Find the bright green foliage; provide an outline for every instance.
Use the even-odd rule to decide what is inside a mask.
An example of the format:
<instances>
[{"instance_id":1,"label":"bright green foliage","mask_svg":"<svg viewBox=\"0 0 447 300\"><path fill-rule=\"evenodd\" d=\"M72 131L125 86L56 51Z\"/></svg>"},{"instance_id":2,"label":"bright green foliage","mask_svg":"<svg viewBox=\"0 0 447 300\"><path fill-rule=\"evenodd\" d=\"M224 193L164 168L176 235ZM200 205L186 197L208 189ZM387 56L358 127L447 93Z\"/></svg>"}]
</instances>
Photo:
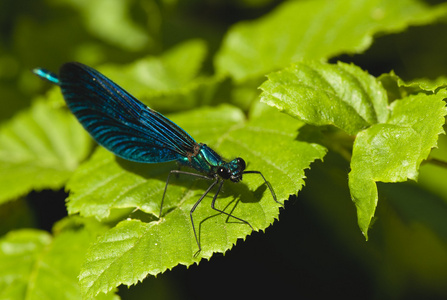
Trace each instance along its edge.
<instances>
[{"instance_id":1,"label":"bright green foliage","mask_svg":"<svg viewBox=\"0 0 447 300\"><path fill-rule=\"evenodd\" d=\"M78 213L85 216L94 216L99 219L103 219L109 216L111 209L138 208L145 212L150 213L158 217L161 198L169 170L177 168L176 163L154 164L142 164L130 162L117 158L111 153L102 148L95 153L93 157L79 168L72 177L67 186L72 192L68 200L68 209L71 214ZM172 116L171 119L177 121L188 132L199 141L207 142L211 146L216 144L218 140L234 127L243 123L244 117L238 109L225 106L218 109L205 109ZM171 206L171 199L178 200L188 194L183 190L189 186L182 189L171 185L164 206L168 210ZM208 138L205 140L199 139L204 135ZM186 180L192 184L195 180ZM195 197L193 193L188 197ZM203 114L208 118L202 118Z\"/></svg>"},{"instance_id":2,"label":"bright green foliage","mask_svg":"<svg viewBox=\"0 0 447 300\"><path fill-rule=\"evenodd\" d=\"M399 0L395 1L383 0L318 0L314 1L289 1L281 5L269 15L254 21L244 22L233 27L226 36L224 43L215 61L217 70L221 73L229 74L238 81L260 76L266 73L285 66L303 58L314 59L328 58L344 53L358 53L370 46L374 34L381 32L398 32L413 24L422 24L431 22L444 12L446 8L429 9L418 0Z\"/></svg>"},{"instance_id":3,"label":"bright green foliage","mask_svg":"<svg viewBox=\"0 0 447 300\"><path fill-rule=\"evenodd\" d=\"M310 124L319 126L324 125L333 125L353 135L372 124L386 120L388 114L386 92L375 78L355 66L342 63L334 65L311 62L301 62L283 70L268 75L269 80L263 83L260 88L264 91L261 97L261 101L277 108Z\"/></svg>"},{"instance_id":4,"label":"bright green foliage","mask_svg":"<svg viewBox=\"0 0 447 300\"><path fill-rule=\"evenodd\" d=\"M3 237L0 241L0 299L82 299L77 277L87 248L99 232L104 231L103 227L95 222L75 218L71 220L65 220L58 225L58 229L54 237L43 231L27 229L12 232ZM99 299L118 299L113 294L103 295Z\"/></svg>"},{"instance_id":5,"label":"bright green foliage","mask_svg":"<svg viewBox=\"0 0 447 300\"><path fill-rule=\"evenodd\" d=\"M173 110L173 105L178 110L185 109L189 109L200 104L202 105L211 103L215 95L215 90L218 84L222 80L217 77L204 77L199 74L207 53L207 45L201 40L190 40L174 47L159 56L148 56L133 62L124 66L120 65L106 65L99 70L118 83L128 91L132 91L132 95L157 110L168 111Z\"/></svg>"},{"instance_id":6,"label":"bright green foliage","mask_svg":"<svg viewBox=\"0 0 447 300\"><path fill-rule=\"evenodd\" d=\"M309 124L320 126L325 125L333 125L356 137L353 149L349 185L352 198L356 205L359 225L366 238L367 232L376 208L378 197L376 182L395 182L404 181L408 178L416 180L421 162L428 157L430 150L437 145L438 135L444 132L442 128L447 111L443 100L447 93L444 89L436 94L422 94L412 95L395 101L389 106L386 92L382 86L380 81L365 73L356 66L340 63L334 65L312 62L301 62L283 70L269 75L268 80L262 84L262 101L304 121ZM394 82L404 88L407 94L412 90L393 74L389 78L381 77Z\"/></svg>"},{"instance_id":7,"label":"bright green foliage","mask_svg":"<svg viewBox=\"0 0 447 300\"><path fill-rule=\"evenodd\" d=\"M168 50L159 56L150 56L136 61L130 64L120 68L116 67L104 67L100 70L107 74L111 78L133 92L139 99L143 96L151 95L155 92L167 92L172 93L177 90L183 89L195 79L198 77L207 53L207 46L205 42L201 40L191 40L180 44ZM179 64L179 62L189 62L186 64Z\"/></svg>"},{"instance_id":8,"label":"bright green foliage","mask_svg":"<svg viewBox=\"0 0 447 300\"><path fill-rule=\"evenodd\" d=\"M444 77L440 77L435 80L424 79L420 79L409 82L406 82L403 80L392 71L389 73L383 74L377 78L385 88L387 92L390 102L396 99L400 99L405 97L411 94L416 94L422 92L430 92L432 93L444 88L447 87L447 79Z\"/></svg>"},{"instance_id":9,"label":"bright green foliage","mask_svg":"<svg viewBox=\"0 0 447 300\"><path fill-rule=\"evenodd\" d=\"M376 124L358 134L354 146L349 177L349 184L352 198L356 205L360 228L366 236L372 218L379 198L375 181L388 182L397 182L409 179L417 180L419 167L422 161L427 158L431 149L437 146L438 135L445 132L442 128L447 111L443 100L447 95L447 91L443 90L437 94L429 95L422 94L414 95L393 102L390 108L392 114L385 124Z\"/></svg>"},{"instance_id":10,"label":"bright green foliage","mask_svg":"<svg viewBox=\"0 0 447 300\"><path fill-rule=\"evenodd\" d=\"M57 189L61 188L81 161L86 157L91 147L90 139L87 134L68 110L55 103L51 104L41 100L35 102L30 109L21 113L0 127L0 203L10 200L27 193L34 189L39 190L47 188Z\"/></svg>"},{"instance_id":11,"label":"bright green foliage","mask_svg":"<svg viewBox=\"0 0 447 300\"><path fill-rule=\"evenodd\" d=\"M78 10L85 20L85 25L87 29L93 35L106 41L107 42L131 51L139 50L153 42L144 29L140 27L132 21L130 9L131 10L130 2L115 0L100 0L94 1L84 0L82 1L64 0L59 3L67 4Z\"/></svg>"},{"instance_id":12,"label":"bright green foliage","mask_svg":"<svg viewBox=\"0 0 447 300\"><path fill-rule=\"evenodd\" d=\"M188 176L172 176L159 219L160 204L169 170L179 169L175 162L160 164L140 164L126 161L99 147L91 152L91 140L64 105L58 86L52 88L46 100L33 100L26 110L26 103L50 85L36 78L29 70L39 66L54 71L65 61L79 61L96 68L149 106L161 112L178 124L199 142L206 143L228 160L240 156L247 162L247 170L260 170L272 186L279 201L283 202L303 189L306 168L309 172L308 190L298 195L300 203L312 209L323 225L331 228L331 238L362 259L363 268L370 272L378 286L386 285L396 292L422 277L430 287L436 277L444 289L447 276L445 184L447 151L441 149L436 156L430 150L438 144L447 149L447 137L440 135L444 123L446 88L445 71L420 73L413 63L415 57L421 66L446 55L442 51L444 28L420 27L428 34L425 42L416 42L406 49L400 42L419 29L414 25L435 24L437 18L445 18L447 5L429 5L423 0L351 0L257 1L255 11L249 4L253 0L237 1L138 1L98 0L29 1L30 7L24 11L19 5L9 18L8 7L16 6L12 0L1 2L6 34L0 40L0 116L10 118L0 125L0 200L3 232L11 232L0 239L0 299L91 299L95 297L111 298L119 285L134 285L148 276L160 274L179 265L190 266L219 253L224 253L252 233L248 226L211 209L212 190L194 212L195 227L203 249L195 258L197 247L190 221L189 211L211 182ZM273 201L269 190L259 175L246 173L241 183L225 182L215 206L249 222L256 231L263 231L278 219L281 206ZM66 204L70 216L54 226L51 234L36 230L11 230L35 222L33 197L44 193L27 194L34 190L65 188L69 194ZM385 43L386 47L372 47L373 56L397 48L400 61L417 72L410 75L398 70L375 77L353 64L324 62L342 60L355 61L376 74L395 68L395 58L372 58L369 53L359 54L371 45L376 36L387 35L377 43ZM377 184L419 179L425 171L425 185L418 183L410 186L420 191L430 184L430 192L442 194L437 203L426 191L417 194L405 184ZM238 13L211 20L199 14L214 10L217 3ZM366 244L355 224L355 216L365 237L376 214L380 219ZM317 250L306 240L301 247L316 255L326 255L326 248ZM301 233L284 237L288 243L302 243ZM299 259L300 268L306 258L289 251L286 260ZM437 165L420 165L428 158L438 157ZM429 251L408 253L406 245ZM330 150L325 162L311 165ZM349 192L357 210L357 217L349 200ZM251 19L230 25L236 18ZM442 254L421 258L424 254L434 252ZM349 244L356 239L361 240L361 246ZM427 77L405 82L402 78ZM269 12L266 3L278 5ZM23 208L24 214L10 213ZM319 231L304 230L314 236ZM442 274L434 277L433 268ZM22 111L12 115L21 106Z\"/></svg>"},{"instance_id":13,"label":"bright green foliage","mask_svg":"<svg viewBox=\"0 0 447 300\"><path fill-rule=\"evenodd\" d=\"M86 216L107 217L113 209L129 208L127 214L135 207L148 214L153 221L148 223L137 220L124 220L112 229L91 248L81 276L81 284L84 291L89 296L108 291L121 283L129 285L137 283L149 274L155 275L180 264L189 266L203 258L210 258L214 252L225 252L235 244L238 238L244 239L252 231L249 227L214 211L209 207L214 190L202 202L194 213L195 226L201 240L202 250L197 258L192 255L198 250L188 214L192 206L211 182L185 176L171 179L164 204L162 218L158 220L161 199L168 171L176 168L175 164L163 164L147 165L124 162L101 149L74 174L67 187L71 190L68 206L71 213L79 212ZM206 143L225 156L240 154L247 162L249 170L260 170L273 187L278 199L286 199L289 195L297 192L303 184L304 171L313 160L322 158L326 152L324 147L294 140L300 123L288 116L271 110L263 111L247 121L238 109L227 106L217 108L196 110L190 113L185 113L169 116L198 140ZM277 219L279 206L273 199L268 189L259 175L246 174L241 183L227 182L215 205L249 222L257 230L264 230Z\"/></svg>"}]
</instances>

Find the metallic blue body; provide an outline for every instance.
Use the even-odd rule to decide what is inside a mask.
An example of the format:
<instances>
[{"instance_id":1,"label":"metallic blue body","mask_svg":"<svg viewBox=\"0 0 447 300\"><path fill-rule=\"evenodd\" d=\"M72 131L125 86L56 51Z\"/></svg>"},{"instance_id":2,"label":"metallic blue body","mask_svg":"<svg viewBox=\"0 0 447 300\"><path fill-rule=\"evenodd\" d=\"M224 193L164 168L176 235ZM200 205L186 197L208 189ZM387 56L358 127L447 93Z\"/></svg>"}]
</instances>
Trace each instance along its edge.
<instances>
[{"instance_id":1,"label":"metallic blue body","mask_svg":"<svg viewBox=\"0 0 447 300\"><path fill-rule=\"evenodd\" d=\"M236 182L242 179L245 163L241 164L239 158L229 162L224 161L217 153L204 144L198 143L184 130L161 114L146 106L112 81L94 69L79 63L65 63L60 69L59 76L42 68L32 70L36 75L60 86L68 107L96 142L115 154L125 159L143 163L157 163L175 161L215 178L222 174L224 179L230 179ZM221 168L226 169L222 173Z\"/></svg>"},{"instance_id":2,"label":"metallic blue body","mask_svg":"<svg viewBox=\"0 0 447 300\"><path fill-rule=\"evenodd\" d=\"M79 63L65 63L61 68L58 75L41 68L34 69L33 72L40 77L60 86L64 98L69 108L83 126L93 138L98 143L116 155L128 160L144 163L158 163L172 161L191 167L205 175L176 170L169 172L160 206L160 218L162 213L164 199L171 174L183 174L213 181L204 193L193 206L190 211L190 218L196 241L199 249L196 255L200 252L201 248L194 224L193 213L198 205L213 187L217 186L217 190L211 203L211 208L248 225L253 228L248 222L215 207L215 202L225 180L229 179L234 182L242 180L242 174L257 174L261 176L271 193L274 201L280 204L277 200L272 188L260 171L245 171L246 164L242 158L236 158L229 162L222 159L220 155L206 145L195 141L190 135L177 125L159 113L146 106L109 79L94 69Z\"/></svg>"}]
</instances>

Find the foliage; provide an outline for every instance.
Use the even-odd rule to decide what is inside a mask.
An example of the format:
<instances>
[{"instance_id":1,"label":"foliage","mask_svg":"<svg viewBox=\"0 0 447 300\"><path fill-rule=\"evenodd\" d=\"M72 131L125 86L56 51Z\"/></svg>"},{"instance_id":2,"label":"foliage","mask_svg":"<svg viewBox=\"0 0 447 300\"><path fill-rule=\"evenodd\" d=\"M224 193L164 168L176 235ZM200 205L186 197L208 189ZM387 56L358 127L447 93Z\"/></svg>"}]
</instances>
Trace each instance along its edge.
<instances>
[{"instance_id":1,"label":"foliage","mask_svg":"<svg viewBox=\"0 0 447 300\"><path fill-rule=\"evenodd\" d=\"M366 237L378 200L376 181L389 182L397 182L409 179L417 180L418 170L421 162L427 158L431 149L437 145L438 134L444 133L442 127L447 111L443 100L447 95L445 89L429 95L421 93L410 95L395 101L388 106L387 94L380 81L365 73L357 67L340 63L333 65L317 63L298 63L281 71L268 75L269 79L260 87L265 92L260 96L262 101L303 120L309 124L318 126L333 125L351 135L357 135L353 146L349 184L352 198L357 207L359 226Z\"/></svg>"},{"instance_id":2,"label":"foliage","mask_svg":"<svg viewBox=\"0 0 447 300\"><path fill-rule=\"evenodd\" d=\"M382 193L394 199L398 217L382 213L383 221L406 219L424 226L447 261L445 220L447 209L435 209L429 199L419 205L427 210L419 215L414 213L416 199L427 199L427 191L438 194L444 208L447 195L442 180L435 181L441 171L422 166L427 161L446 167L446 146L443 127L447 113L444 100L447 96L445 74L435 79L428 74L419 74L420 79L404 80L388 67L376 74L351 62L355 58L342 56L348 54L374 61L365 51L374 46L374 38L405 35L410 26L431 27L447 14L447 5L429 5L420 0L352 0L196 2L182 4L171 1L65 1L41 3L48 10L19 11L9 0L2 4L12 15L2 15L5 34L0 42L0 84L2 121L0 128L0 211L3 216L11 203L27 212L21 219L32 215L23 199L38 191L66 189L68 216L53 225L51 232L23 228L26 221L5 222L1 230L9 232L0 239L0 299L110 299L117 299L116 288L121 285L133 286L149 276L160 274L179 265L191 266L218 253L225 253L252 233L249 227L209 208L212 191L197 208L193 215L203 251L196 256L197 246L188 213L210 183L180 175L170 181L161 217L160 204L169 170L177 168L175 163L147 165L125 161L95 145L65 106L58 87L51 87L44 98L42 89L49 86L33 77L29 69L39 66L54 70L65 61L79 61L93 66L151 107L162 112L200 142L206 143L226 158L242 157L248 162L248 170L260 170L272 187L281 203L297 196L305 184L305 170L321 172L321 178L309 186L323 186L314 192L312 200L328 222L341 223L342 216L330 211L331 187L348 189L355 206L358 225L373 249L380 237L390 237L371 228L377 216L381 217ZM278 219L283 206L275 202L259 174L245 174L242 183L226 182L216 202L217 207L249 222L255 231L264 231ZM217 14L223 8L230 8L240 13L233 18L209 20L202 13L203 6ZM349 180L343 184L333 178L333 160L350 164L336 170ZM410 186L382 184L403 182L412 179L422 196L409 195ZM340 241L347 238L355 223L345 227L336 225ZM436 293L447 292L431 282ZM394 286L390 294L406 293ZM328 162L313 164L328 154ZM376 272L378 278L388 270L384 269ZM240 21L250 16L257 16L250 21ZM447 278L441 271L439 282ZM23 103L32 98L28 107Z\"/></svg>"}]
</instances>

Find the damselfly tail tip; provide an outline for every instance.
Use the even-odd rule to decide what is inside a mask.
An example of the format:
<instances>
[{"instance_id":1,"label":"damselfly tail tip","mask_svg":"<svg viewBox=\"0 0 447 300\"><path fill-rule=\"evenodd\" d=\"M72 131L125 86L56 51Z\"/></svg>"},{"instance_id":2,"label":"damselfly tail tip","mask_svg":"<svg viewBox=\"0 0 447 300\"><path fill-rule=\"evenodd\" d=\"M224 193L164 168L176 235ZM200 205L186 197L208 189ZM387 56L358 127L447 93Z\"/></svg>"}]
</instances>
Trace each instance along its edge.
<instances>
[{"instance_id":1,"label":"damselfly tail tip","mask_svg":"<svg viewBox=\"0 0 447 300\"><path fill-rule=\"evenodd\" d=\"M60 82L58 76L54 73L47 70L43 68L34 68L32 71L33 73L42 78L54 84L59 85L60 85Z\"/></svg>"}]
</instances>

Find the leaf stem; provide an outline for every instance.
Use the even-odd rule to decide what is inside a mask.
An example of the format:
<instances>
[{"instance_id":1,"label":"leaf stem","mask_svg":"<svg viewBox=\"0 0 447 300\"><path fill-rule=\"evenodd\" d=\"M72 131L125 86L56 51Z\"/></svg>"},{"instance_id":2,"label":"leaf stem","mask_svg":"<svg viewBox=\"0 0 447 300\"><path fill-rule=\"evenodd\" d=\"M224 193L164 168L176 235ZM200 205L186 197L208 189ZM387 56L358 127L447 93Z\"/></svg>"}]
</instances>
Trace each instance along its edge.
<instances>
[{"instance_id":1,"label":"leaf stem","mask_svg":"<svg viewBox=\"0 0 447 300\"><path fill-rule=\"evenodd\" d=\"M447 162L445 161L440 160L435 158L430 158L425 162L430 163L431 163L438 166L445 168L447 168Z\"/></svg>"}]
</instances>

